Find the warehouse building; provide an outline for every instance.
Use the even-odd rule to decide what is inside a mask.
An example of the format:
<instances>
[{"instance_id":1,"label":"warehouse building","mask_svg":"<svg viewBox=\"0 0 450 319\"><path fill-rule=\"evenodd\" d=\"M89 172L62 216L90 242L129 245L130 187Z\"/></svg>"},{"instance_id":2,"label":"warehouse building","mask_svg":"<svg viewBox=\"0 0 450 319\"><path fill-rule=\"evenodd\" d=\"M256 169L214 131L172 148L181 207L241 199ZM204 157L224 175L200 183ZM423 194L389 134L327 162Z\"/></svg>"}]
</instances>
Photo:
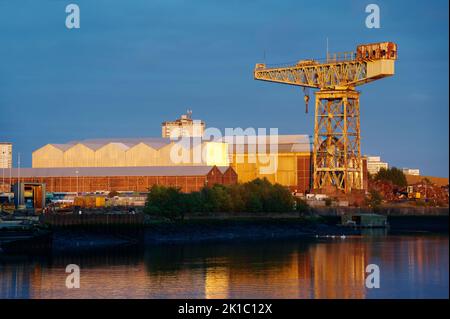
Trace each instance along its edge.
<instances>
[{"instance_id":1,"label":"warehouse building","mask_svg":"<svg viewBox=\"0 0 450 319\"><path fill-rule=\"evenodd\" d=\"M65 192L88 193L118 191L119 192L147 192L150 187L154 185L158 185L179 187L184 192L198 191L205 186L211 186L217 184L233 184L237 182L237 175L231 167L204 166L180 166L176 167L164 166L154 166L150 167L91 167L69 168L32 168L12 169L12 178L6 177L5 183L11 185L21 182L45 184L46 192Z\"/></svg>"},{"instance_id":2,"label":"warehouse building","mask_svg":"<svg viewBox=\"0 0 450 319\"><path fill-rule=\"evenodd\" d=\"M229 176L230 181L236 179L240 182L247 182L257 178L267 178L270 182L279 184L289 187L292 191L303 192L309 191L311 183L311 141L308 135L273 135L269 136L242 136L224 137L220 139L196 142L197 139L183 138L184 142L188 141L188 146L179 141L167 138L136 138L92 139L69 142L65 144L48 144L33 152L32 161L33 168L83 168L144 167L155 167L203 166L233 167L227 174L238 176ZM180 148L187 154L187 158L181 162L174 160L174 151L178 152L175 148ZM197 158L200 153L204 155L199 164Z\"/></svg>"},{"instance_id":3,"label":"warehouse building","mask_svg":"<svg viewBox=\"0 0 450 319\"><path fill-rule=\"evenodd\" d=\"M266 178L271 182L287 186L293 192L305 193L311 191L312 179L312 141L309 135L273 135L263 136L230 136L203 141L196 138L184 138L180 141L167 138L130 138L108 139L93 139L69 142L65 144L48 144L34 152L32 160L33 168L72 168L72 171L83 168L100 168L105 176L114 176L114 168L121 168L168 167L167 171L176 170L180 167L212 166L233 168L227 172L220 172L229 176L224 179L229 183L236 181L243 183L258 178ZM367 160L363 159L363 173L364 189L367 189ZM177 155L181 151L188 156L182 161L176 161ZM199 163L198 154L203 154ZM188 187L189 190L198 188Z\"/></svg>"}]
</instances>

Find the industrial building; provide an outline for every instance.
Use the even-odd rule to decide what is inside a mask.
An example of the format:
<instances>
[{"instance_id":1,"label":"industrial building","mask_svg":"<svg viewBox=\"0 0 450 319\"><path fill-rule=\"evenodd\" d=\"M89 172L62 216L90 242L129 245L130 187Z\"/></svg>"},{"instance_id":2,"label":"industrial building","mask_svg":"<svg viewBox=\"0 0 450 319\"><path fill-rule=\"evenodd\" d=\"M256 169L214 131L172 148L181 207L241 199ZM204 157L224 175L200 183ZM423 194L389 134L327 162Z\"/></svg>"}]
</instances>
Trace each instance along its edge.
<instances>
[{"instance_id":1,"label":"industrial building","mask_svg":"<svg viewBox=\"0 0 450 319\"><path fill-rule=\"evenodd\" d=\"M114 176L115 172L112 168L124 169L129 168L161 168L166 167L175 174L180 167L187 167L204 166L208 167L217 166L222 168L231 167L232 176L230 181L247 182L257 178L266 178L273 183L278 183L288 187L294 192L305 193L311 191L312 177L312 161L311 138L307 135L268 135L266 136L228 136L215 140L195 142L195 138L185 138L181 140L175 140L164 138L94 139L80 141L75 141L64 144L48 144L33 153L33 168L71 168L70 172L81 171L82 168L90 169L97 168L103 172L103 176ZM174 162L173 153L177 153L177 148L183 150L189 155L187 160L183 162ZM367 165L363 158L363 179L365 184L367 177ZM196 155L204 151L205 159L199 163L195 160ZM183 146L183 141L192 141L191 145ZM188 187L188 191L198 188ZM48 189L55 189L49 186Z\"/></svg>"},{"instance_id":2,"label":"industrial building","mask_svg":"<svg viewBox=\"0 0 450 319\"><path fill-rule=\"evenodd\" d=\"M0 169L11 168L12 166L12 143L6 142L0 142Z\"/></svg>"},{"instance_id":3,"label":"industrial building","mask_svg":"<svg viewBox=\"0 0 450 319\"><path fill-rule=\"evenodd\" d=\"M137 167L159 167L166 166L170 167L189 166L214 166L224 167L231 166L239 182L246 182L258 178L266 178L273 183L280 183L294 191L303 192L310 190L311 176L311 142L308 135L273 135L271 136L258 136L257 141L254 136L234 137L196 143L194 139L187 138L181 141L164 138L93 139L69 142L65 144L48 144L33 152L32 161L33 168L75 168L73 169L90 168ZM175 148L181 148L188 156L185 162L174 162L173 154ZM195 154L200 154L203 151L206 157L198 164L195 158ZM193 141L192 145L183 146L184 141Z\"/></svg>"},{"instance_id":4,"label":"industrial building","mask_svg":"<svg viewBox=\"0 0 450 319\"><path fill-rule=\"evenodd\" d=\"M237 175L231 167L204 166L155 166L151 167L91 167L69 168L32 168L12 169L12 177L5 178L5 182L11 185L27 183L45 184L46 192L63 192L88 193L118 191L119 192L147 192L150 187L154 185L158 185L179 187L184 192L198 191L203 187L208 185L223 184L233 184L237 182Z\"/></svg>"},{"instance_id":5,"label":"industrial building","mask_svg":"<svg viewBox=\"0 0 450 319\"><path fill-rule=\"evenodd\" d=\"M212 139L205 139L205 122L198 120L192 120L192 111L188 110L186 114L174 121L167 121L162 123L162 138L132 138L90 139L78 141L73 141L63 144L48 144L34 151L32 155L32 168L101 168L106 174L107 168L149 167L212 166L218 166L224 175L227 183L232 183L236 180L243 183L258 178L267 178L270 182L279 184L289 187L292 191L304 193L311 189L312 139L307 135L270 135L266 136L246 135L235 135ZM180 151L185 156L179 156Z\"/></svg>"}]
</instances>

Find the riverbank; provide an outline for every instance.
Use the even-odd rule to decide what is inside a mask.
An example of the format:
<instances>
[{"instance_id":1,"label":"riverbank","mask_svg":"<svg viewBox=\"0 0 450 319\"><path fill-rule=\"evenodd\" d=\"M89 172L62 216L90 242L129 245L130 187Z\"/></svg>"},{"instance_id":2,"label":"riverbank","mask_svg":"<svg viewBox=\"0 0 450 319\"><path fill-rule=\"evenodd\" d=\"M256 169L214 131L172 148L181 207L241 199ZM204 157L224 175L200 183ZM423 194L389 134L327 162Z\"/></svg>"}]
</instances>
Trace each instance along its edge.
<instances>
[{"instance_id":1,"label":"riverbank","mask_svg":"<svg viewBox=\"0 0 450 319\"><path fill-rule=\"evenodd\" d=\"M150 245L164 243L201 242L247 240L254 240L292 238L314 238L318 236L338 236L359 234L359 231L349 228L340 227L325 219L316 217L300 218L235 218L223 219L211 217L173 221L161 219L153 219L146 223L145 227L139 230L123 228L107 229L101 228L82 229L78 227L74 228L54 229L52 251L61 251L75 249L80 250L98 248L105 248L113 246L136 245Z\"/></svg>"},{"instance_id":2,"label":"riverbank","mask_svg":"<svg viewBox=\"0 0 450 319\"><path fill-rule=\"evenodd\" d=\"M89 249L93 248L130 245L151 245L165 243L177 243L190 242L194 243L251 240L262 240L296 238L313 239L317 237L334 236L338 237L361 234L360 230L339 226L340 217L334 216L283 217L267 216L228 216L224 218L219 214L211 216L188 216L182 221L173 221L161 219L149 219L142 230L118 229L106 231L102 229L97 230L93 229L89 230L74 229L54 230L53 250L80 249ZM448 234L448 216L388 216L389 233L432 233Z\"/></svg>"},{"instance_id":3,"label":"riverbank","mask_svg":"<svg viewBox=\"0 0 450 319\"><path fill-rule=\"evenodd\" d=\"M62 227L52 227L52 244L48 251L62 251L100 249L133 245L151 245L165 243L232 241L284 239L289 238L304 238L313 240L317 237L332 236L338 237L361 234L359 230L339 226L340 221L340 214L333 214L299 216L299 213L266 214L234 213L236 214L215 213L206 215L192 214L186 215L184 220L173 221L166 219L147 216L143 219L144 223L139 227L132 227L128 225L109 227L102 225L66 225ZM448 234L448 215L425 215L413 216L397 214L398 215L388 215L389 234L404 233L431 233Z\"/></svg>"},{"instance_id":4,"label":"riverbank","mask_svg":"<svg viewBox=\"0 0 450 319\"><path fill-rule=\"evenodd\" d=\"M189 219L182 222L150 224L146 226L145 239L145 244L189 241L190 242L217 241L233 240L256 239L287 238L314 238L317 236L338 236L359 234L358 230L338 226L334 223L328 223L325 219L313 217L309 218L252 218L233 218L221 219L217 218Z\"/></svg>"},{"instance_id":5,"label":"riverbank","mask_svg":"<svg viewBox=\"0 0 450 319\"><path fill-rule=\"evenodd\" d=\"M311 208L311 213L316 214L322 216L341 216L346 214L363 213L375 213L387 216L449 216L449 207L433 207L421 206L399 205L387 205L381 206L375 209L364 208L354 207L319 207Z\"/></svg>"}]
</instances>

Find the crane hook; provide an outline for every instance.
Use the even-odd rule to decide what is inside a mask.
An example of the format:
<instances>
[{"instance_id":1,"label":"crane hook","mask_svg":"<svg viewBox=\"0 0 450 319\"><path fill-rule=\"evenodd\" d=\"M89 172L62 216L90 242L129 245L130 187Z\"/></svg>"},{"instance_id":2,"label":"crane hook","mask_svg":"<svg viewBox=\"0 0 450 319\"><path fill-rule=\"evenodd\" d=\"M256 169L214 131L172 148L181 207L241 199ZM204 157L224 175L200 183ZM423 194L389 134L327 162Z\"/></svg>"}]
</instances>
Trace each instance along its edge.
<instances>
[{"instance_id":1,"label":"crane hook","mask_svg":"<svg viewBox=\"0 0 450 319\"><path fill-rule=\"evenodd\" d=\"M307 115L308 111L308 107L309 97L310 99L309 95L309 91L308 88L304 87L303 90L304 94L305 108L305 112Z\"/></svg>"}]
</instances>

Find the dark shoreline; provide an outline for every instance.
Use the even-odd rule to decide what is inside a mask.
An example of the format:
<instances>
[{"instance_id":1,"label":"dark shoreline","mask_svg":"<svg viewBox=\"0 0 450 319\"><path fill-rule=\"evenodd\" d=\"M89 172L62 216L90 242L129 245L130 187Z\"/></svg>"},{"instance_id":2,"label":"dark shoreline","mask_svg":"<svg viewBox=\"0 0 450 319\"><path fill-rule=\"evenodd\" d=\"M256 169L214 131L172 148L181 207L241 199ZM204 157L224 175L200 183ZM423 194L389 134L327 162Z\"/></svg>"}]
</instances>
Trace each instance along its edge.
<instances>
[{"instance_id":1,"label":"dark shoreline","mask_svg":"<svg viewBox=\"0 0 450 319\"><path fill-rule=\"evenodd\" d=\"M80 229L55 229L53 237L53 250L60 251L74 249L104 248L116 246L133 245L147 245L181 243L221 242L228 241L265 240L296 238L302 238L313 241L316 237L361 235L361 230L338 226L339 217L333 216L327 217L321 217L317 220L311 220L300 218L258 218L254 219L248 218L222 219L199 218L176 222L164 221L156 221L148 224L141 230L118 229L106 231L101 229L84 230ZM393 216L388 218L390 223L389 234L448 234L448 216Z\"/></svg>"},{"instance_id":2,"label":"dark shoreline","mask_svg":"<svg viewBox=\"0 0 450 319\"><path fill-rule=\"evenodd\" d=\"M108 249L116 247L184 243L223 242L257 240L295 239L302 238L306 241L328 236L339 237L343 236L360 235L362 230L339 226L340 216L311 216L305 217L291 216L277 217L273 215L248 217L214 215L216 216L191 216L183 221L175 221L151 219L140 228L121 226L112 228L70 226L72 227L53 227L52 242L49 252L78 251L96 249ZM389 230L387 230L389 235L405 234L435 234L448 235L448 216L388 216Z\"/></svg>"}]
</instances>

